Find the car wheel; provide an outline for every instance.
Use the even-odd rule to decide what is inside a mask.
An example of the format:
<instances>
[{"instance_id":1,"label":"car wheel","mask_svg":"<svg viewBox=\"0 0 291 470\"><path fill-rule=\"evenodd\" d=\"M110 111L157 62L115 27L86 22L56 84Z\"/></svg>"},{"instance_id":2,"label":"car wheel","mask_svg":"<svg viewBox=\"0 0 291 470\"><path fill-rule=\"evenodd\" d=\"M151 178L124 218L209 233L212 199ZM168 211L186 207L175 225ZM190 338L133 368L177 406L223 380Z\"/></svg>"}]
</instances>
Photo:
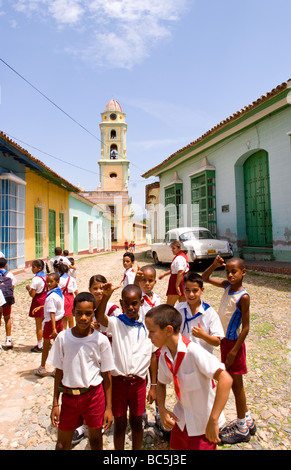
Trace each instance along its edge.
<instances>
[{"instance_id":1,"label":"car wheel","mask_svg":"<svg viewBox=\"0 0 291 470\"><path fill-rule=\"evenodd\" d=\"M158 260L158 256L156 252L154 252L153 255L153 260L154 258L155 265L159 265L160 263L159 258Z\"/></svg>"}]
</instances>

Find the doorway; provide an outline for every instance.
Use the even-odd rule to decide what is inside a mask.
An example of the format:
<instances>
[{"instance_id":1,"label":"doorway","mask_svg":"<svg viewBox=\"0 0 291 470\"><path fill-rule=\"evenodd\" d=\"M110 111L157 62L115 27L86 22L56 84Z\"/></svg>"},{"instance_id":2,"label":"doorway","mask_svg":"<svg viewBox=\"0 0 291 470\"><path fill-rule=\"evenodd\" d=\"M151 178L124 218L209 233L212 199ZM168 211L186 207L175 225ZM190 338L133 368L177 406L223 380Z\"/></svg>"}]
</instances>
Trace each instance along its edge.
<instances>
[{"instance_id":1,"label":"doorway","mask_svg":"<svg viewBox=\"0 0 291 470\"><path fill-rule=\"evenodd\" d=\"M273 242L271 205L270 196L270 188L269 167L268 154L265 150L260 150L247 159L244 165L244 181L245 203L246 233L248 246L253 247L259 247L272 248Z\"/></svg>"}]
</instances>

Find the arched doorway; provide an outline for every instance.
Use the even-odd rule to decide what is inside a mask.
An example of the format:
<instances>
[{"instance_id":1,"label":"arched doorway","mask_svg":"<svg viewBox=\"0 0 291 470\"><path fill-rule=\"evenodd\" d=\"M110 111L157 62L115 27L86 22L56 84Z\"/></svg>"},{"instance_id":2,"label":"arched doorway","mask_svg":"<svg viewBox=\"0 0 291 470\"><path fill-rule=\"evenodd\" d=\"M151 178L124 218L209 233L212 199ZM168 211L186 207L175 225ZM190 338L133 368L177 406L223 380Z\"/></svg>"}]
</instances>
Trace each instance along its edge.
<instances>
[{"instance_id":1,"label":"arched doorway","mask_svg":"<svg viewBox=\"0 0 291 470\"><path fill-rule=\"evenodd\" d=\"M247 243L249 247L259 247L272 248L273 244L272 221L270 195L269 166L268 154L265 150L260 150L248 158L243 165L244 175L245 210L246 231L247 239Z\"/></svg>"}]
</instances>

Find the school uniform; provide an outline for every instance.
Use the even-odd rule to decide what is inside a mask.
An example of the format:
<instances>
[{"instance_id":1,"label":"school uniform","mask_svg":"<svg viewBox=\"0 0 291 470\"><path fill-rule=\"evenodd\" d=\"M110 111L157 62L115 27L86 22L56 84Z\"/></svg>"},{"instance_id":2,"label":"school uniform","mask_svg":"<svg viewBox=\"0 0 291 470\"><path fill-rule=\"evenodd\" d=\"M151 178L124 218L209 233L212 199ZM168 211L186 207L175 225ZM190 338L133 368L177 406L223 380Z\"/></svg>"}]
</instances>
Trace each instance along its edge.
<instances>
[{"instance_id":1,"label":"school uniform","mask_svg":"<svg viewBox=\"0 0 291 470\"><path fill-rule=\"evenodd\" d=\"M75 429L81 425L84 419L89 427L96 428L101 428L103 423L103 418L105 407L105 397L102 382L103 382L102 373L107 372L113 369L114 365L111 348L108 339L98 331L94 330L90 335L83 338L78 338L74 336L70 328L61 332L57 337L48 356L47 363L63 371L61 391L63 392L60 419L59 429L66 431Z\"/></svg>"},{"instance_id":2,"label":"school uniform","mask_svg":"<svg viewBox=\"0 0 291 470\"><path fill-rule=\"evenodd\" d=\"M45 310L41 309L34 314L32 314L33 310L37 307L42 306L44 305L47 293L47 288L46 279L47 277L44 271L41 271L36 274L32 280L30 285L30 289L34 289L35 291L35 295L33 299L32 300L29 312L29 317L36 318L43 318L44 316L44 311Z\"/></svg>"},{"instance_id":3,"label":"school uniform","mask_svg":"<svg viewBox=\"0 0 291 470\"><path fill-rule=\"evenodd\" d=\"M241 330L241 322L242 320L241 311L238 306L239 301L243 295L248 294L245 288L242 288L239 292L230 293L231 284L228 284L225 289L221 301L218 313L225 333L225 337L221 342L220 349L221 347L221 359L224 363L228 354L233 349ZM241 375L247 374L246 355L246 347L244 342L238 352L234 362L228 370L231 373Z\"/></svg>"},{"instance_id":4,"label":"school uniform","mask_svg":"<svg viewBox=\"0 0 291 470\"><path fill-rule=\"evenodd\" d=\"M129 319L125 313L116 317L112 316L108 318L108 326L105 330L112 335L112 348L114 364L115 366L111 373L112 377L112 399L113 415L117 417L122 416L126 413L129 405L130 412L136 416L140 416L144 413L146 396L146 377L150 364L152 354L156 349L148 337L148 333L144 324L141 318L136 321Z\"/></svg>"},{"instance_id":5,"label":"school uniform","mask_svg":"<svg viewBox=\"0 0 291 470\"><path fill-rule=\"evenodd\" d=\"M67 316L72 316L73 307L74 299L74 294L77 290L77 284L75 279L71 277L66 273L60 277L59 286L61 289L64 296L64 316L69 317Z\"/></svg>"},{"instance_id":6,"label":"school uniform","mask_svg":"<svg viewBox=\"0 0 291 470\"><path fill-rule=\"evenodd\" d=\"M159 362L158 377L158 381L163 384L169 384L174 381L177 402L173 410L178 419L172 432L170 447L175 450L188 450L196 448L198 442L202 443L203 447L209 444L209 448L213 448L209 443L205 442L205 432L212 409L215 397L215 393L212 384L212 380L215 373L218 369L225 370L225 366L214 356L197 344L180 334L178 344L177 353L174 360L167 346L162 347ZM224 424L221 419L219 425L221 426ZM174 370L174 375L170 368ZM180 364L178 368L178 361Z\"/></svg>"},{"instance_id":7,"label":"school uniform","mask_svg":"<svg viewBox=\"0 0 291 470\"><path fill-rule=\"evenodd\" d=\"M170 268L171 273L170 276L168 287L166 295L178 295L176 289L176 285L177 275L179 271L183 271L183 276L189 271L190 267L189 268L188 258L186 254L182 252L181 252L176 255L172 261ZM183 281L183 277L180 284L180 289L182 296L184 296Z\"/></svg>"},{"instance_id":8,"label":"school uniform","mask_svg":"<svg viewBox=\"0 0 291 470\"><path fill-rule=\"evenodd\" d=\"M211 336L217 337L221 339L224 338L224 331L219 317L216 311L209 305L202 300L200 305L199 310L196 315L193 316L188 302L181 302L174 307L178 310L182 317L182 322L181 326L180 333L195 343L199 344L209 352L213 354L214 347L201 338L198 338L192 335L192 329L195 325L197 328L199 323L204 332Z\"/></svg>"},{"instance_id":9,"label":"school uniform","mask_svg":"<svg viewBox=\"0 0 291 470\"><path fill-rule=\"evenodd\" d=\"M135 276L135 272L133 268L132 267L126 270L125 269L124 275L122 280L123 284L123 287L125 287L129 284L134 284Z\"/></svg>"},{"instance_id":10,"label":"school uniform","mask_svg":"<svg viewBox=\"0 0 291 470\"><path fill-rule=\"evenodd\" d=\"M50 339L51 333L52 335L52 330L51 313L55 314L56 329L58 333L63 330L63 324L62 320L64 316L64 298L61 289L58 287L47 293L44 305L43 333L43 339Z\"/></svg>"},{"instance_id":11,"label":"school uniform","mask_svg":"<svg viewBox=\"0 0 291 470\"><path fill-rule=\"evenodd\" d=\"M151 294L153 295L149 296L143 292L142 293L142 297L144 301L143 305L141 306L139 310L139 315L144 322L146 314L150 309L156 307L162 303L161 297L157 294L153 292Z\"/></svg>"}]
</instances>

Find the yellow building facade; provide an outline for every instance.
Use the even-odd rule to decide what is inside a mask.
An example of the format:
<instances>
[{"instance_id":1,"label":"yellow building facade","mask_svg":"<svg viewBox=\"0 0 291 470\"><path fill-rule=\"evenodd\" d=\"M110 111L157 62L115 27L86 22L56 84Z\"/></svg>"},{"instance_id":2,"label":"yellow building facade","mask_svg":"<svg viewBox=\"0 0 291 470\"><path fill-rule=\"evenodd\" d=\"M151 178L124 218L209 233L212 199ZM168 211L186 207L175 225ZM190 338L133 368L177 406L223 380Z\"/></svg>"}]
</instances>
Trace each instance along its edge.
<instances>
[{"instance_id":1,"label":"yellow building facade","mask_svg":"<svg viewBox=\"0 0 291 470\"><path fill-rule=\"evenodd\" d=\"M26 215L25 224L25 231L26 235L25 240L26 265L30 265L33 260L37 258L45 259L53 256L55 246L66 248L69 246L68 221L69 207L69 190L45 178L32 170L26 169L26 204L25 211Z\"/></svg>"}]
</instances>

